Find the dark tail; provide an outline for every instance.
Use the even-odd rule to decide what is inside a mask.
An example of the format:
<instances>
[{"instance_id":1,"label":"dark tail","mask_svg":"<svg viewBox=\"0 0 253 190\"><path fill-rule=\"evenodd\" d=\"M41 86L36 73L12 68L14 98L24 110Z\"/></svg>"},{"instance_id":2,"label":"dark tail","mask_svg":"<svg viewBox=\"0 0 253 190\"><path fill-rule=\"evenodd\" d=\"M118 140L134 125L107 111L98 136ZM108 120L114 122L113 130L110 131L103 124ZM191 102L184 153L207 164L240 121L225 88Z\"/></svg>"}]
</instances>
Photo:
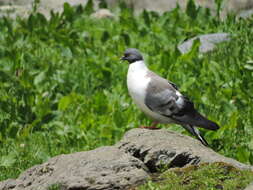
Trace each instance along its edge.
<instances>
[{"instance_id":1,"label":"dark tail","mask_svg":"<svg viewBox=\"0 0 253 190\"><path fill-rule=\"evenodd\" d=\"M205 146L209 146L209 145L208 143L200 133L199 130L190 125L182 125L185 129L193 135Z\"/></svg>"},{"instance_id":2,"label":"dark tail","mask_svg":"<svg viewBox=\"0 0 253 190\"><path fill-rule=\"evenodd\" d=\"M196 124L192 124L195 126L201 127L206 129L213 130L218 130L220 127L214 122L210 120L209 120L197 112L196 111L195 116Z\"/></svg>"},{"instance_id":3,"label":"dark tail","mask_svg":"<svg viewBox=\"0 0 253 190\"><path fill-rule=\"evenodd\" d=\"M200 127L205 129L214 130L218 130L220 127L214 122L209 120L203 116L194 109L191 110L182 115L174 115L172 116L173 120L174 120L179 124L184 125L188 125Z\"/></svg>"}]
</instances>

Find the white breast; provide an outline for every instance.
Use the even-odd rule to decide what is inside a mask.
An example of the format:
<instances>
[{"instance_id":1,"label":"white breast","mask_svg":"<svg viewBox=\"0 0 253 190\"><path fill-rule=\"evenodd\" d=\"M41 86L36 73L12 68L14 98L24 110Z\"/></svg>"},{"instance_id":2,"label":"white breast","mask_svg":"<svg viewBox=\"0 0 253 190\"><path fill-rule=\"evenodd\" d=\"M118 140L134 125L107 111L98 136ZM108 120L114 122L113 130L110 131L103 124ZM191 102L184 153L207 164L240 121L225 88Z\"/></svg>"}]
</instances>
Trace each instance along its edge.
<instances>
[{"instance_id":1,"label":"white breast","mask_svg":"<svg viewBox=\"0 0 253 190\"><path fill-rule=\"evenodd\" d=\"M143 61L137 61L129 65L129 67L127 77L127 84L129 93L136 105L147 115L155 120L160 122L163 123L169 123L171 122L168 118L161 115L150 110L145 104L146 89L151 79L147 74L148 74L148 69Z\"/></svg>"},{"instance_id":2,"label":"white breast","mask_svg":"<svg viewBox=\"0 0 253 190\"><path fill-rule=\"evenodd\" d=\"M145 99L145 94L147 86L151 78L147 77L147 72L148 70L143 61L137 61L134 63L130 64L128 71L127 78L127 84L129 92L134 101L141 109L145 109L145 107L146 107L144 103Z\"/></svg>"}]
</instances>

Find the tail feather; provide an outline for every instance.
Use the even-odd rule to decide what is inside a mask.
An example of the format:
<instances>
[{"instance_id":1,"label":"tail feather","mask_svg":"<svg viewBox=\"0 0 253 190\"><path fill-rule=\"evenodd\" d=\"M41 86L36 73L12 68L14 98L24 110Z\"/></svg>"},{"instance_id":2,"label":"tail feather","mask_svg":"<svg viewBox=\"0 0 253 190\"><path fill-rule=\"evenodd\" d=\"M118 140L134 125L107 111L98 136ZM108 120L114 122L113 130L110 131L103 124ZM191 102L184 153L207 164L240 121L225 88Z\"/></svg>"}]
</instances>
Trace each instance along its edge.
<instances>
[{"instance_id":1,"label":"tail feather","mask_svg":"<svg viewBox=\"0 0 253 190\"><path fill-rule=\"evenodd\" d=\"M204 137L200 134L199 130L190 125L182 125L185 129L193 135L205 146L209 146L208 142L206 141Z\"/></svg>"},{"instance_id":2,"label":"tail feather","mask_svg":"<svg viewBox=\"0 0 253 190\"><path fill-rule=\"evenodd\" d=\"M197 112L196 111L195 116L196 124L193 126L196 126L211 130L218 130L220 127L214 122L210 120L209 120Z\"/></svg>"},{"instance_id":3,"label":"tail feather","mask_svg":"<svg viewBox=\"0 0 253 190\"><path fill-rule=\"evenodd\" d=\"M175 116L171 117L173 118L175 122L180 123L178 124L189 125L199 127L206 129L213 130L218 130L219 128L218 124L217 124L214 122L209 120L203 116L195 110L191 110L193 111L184 114L184 115Z\"/></svg>"}]
</instances>

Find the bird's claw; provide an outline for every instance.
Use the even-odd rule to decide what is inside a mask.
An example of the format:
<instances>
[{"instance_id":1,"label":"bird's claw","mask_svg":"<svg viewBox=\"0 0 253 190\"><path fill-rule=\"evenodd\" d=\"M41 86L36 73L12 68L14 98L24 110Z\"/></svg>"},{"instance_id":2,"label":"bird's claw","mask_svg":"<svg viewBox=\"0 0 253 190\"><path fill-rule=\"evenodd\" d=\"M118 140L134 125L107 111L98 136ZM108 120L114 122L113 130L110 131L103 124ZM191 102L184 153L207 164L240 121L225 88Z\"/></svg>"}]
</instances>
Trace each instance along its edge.
<instances>
[{"instance_id":1,"label":"bird's claw","mask_svg":"<svg viewBox=\"0 0 253 190\"><path fill-rule=\"evenodd\" d=\"M156 130L160 129L160 128L153 126L139 126L139 128L152 130Z\"/></svg>"}]
</instances>

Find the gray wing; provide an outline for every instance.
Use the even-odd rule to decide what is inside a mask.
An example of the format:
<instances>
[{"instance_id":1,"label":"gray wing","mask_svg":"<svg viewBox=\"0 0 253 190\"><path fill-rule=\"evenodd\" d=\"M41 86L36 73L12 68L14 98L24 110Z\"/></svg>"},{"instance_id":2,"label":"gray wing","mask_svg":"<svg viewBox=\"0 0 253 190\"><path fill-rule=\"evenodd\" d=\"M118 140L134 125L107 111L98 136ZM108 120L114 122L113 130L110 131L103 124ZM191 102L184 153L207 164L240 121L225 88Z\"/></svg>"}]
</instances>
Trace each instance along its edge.
<instances>
[{"instance_id":1,"label":"gray wing","mask_svg":"<svg viewBox=\"0 0 253 190\"><path fill-rule=\"evenodd\" d=\"M188 100L177 91L177 86L173 83L166 80L152 73L152 79L148 85L145 100L145 104L153 111L165 116L170 116L180 114L185 108L188 104L193 108L193 104L185 100Z\"/></svg>"},{"instance_id":2,"label":"gray wing","mask_svg":"<svg viewBox=\"0 0 253 190\"><path fill-rule=\"evenodd\" d=\"M157 86L152 86L152 83L148 88L147 93L145 99L145 104L153 111L165 116L173 118L175 116L183 116L185 111L192 109L194 110L194 106L193 105L187 98L183 96L169 83L168 82L166 88Z\"/></svg>"},{"instance_id":3,"label":"gray wing","mask_svg":"<svg viewBox=\"0 0 253 190\"><path fill-rule=\"evenodd\" d=\"M207 119L200 114L195 110L194 105L189 99L178 92L176 88L170 83L166 79L162 80L158 78L156 78L149 83L146 94L145 101L146 106L154 112L167 117L173 119L176 123L184 125L189 124L189 125L201 127L207 129L213 130L217 130L219 127L217 124Z\"/></svg>"}]
</instances>

